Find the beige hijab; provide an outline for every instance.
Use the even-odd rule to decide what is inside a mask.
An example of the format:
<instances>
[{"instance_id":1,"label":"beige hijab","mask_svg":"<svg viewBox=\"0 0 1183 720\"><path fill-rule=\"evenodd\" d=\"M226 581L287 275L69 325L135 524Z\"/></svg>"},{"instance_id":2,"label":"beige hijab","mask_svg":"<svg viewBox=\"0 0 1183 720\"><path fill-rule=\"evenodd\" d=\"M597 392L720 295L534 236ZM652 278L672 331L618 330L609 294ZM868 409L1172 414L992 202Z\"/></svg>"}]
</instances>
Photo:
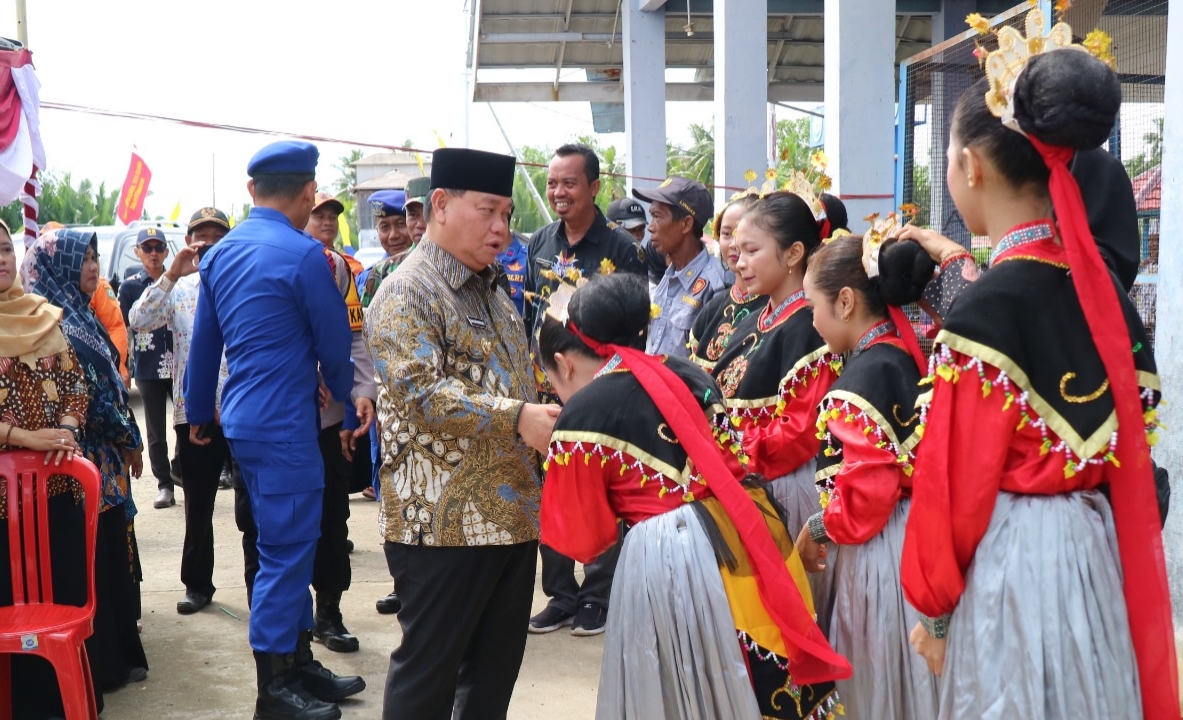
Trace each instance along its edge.
<instances>
[{"instance_id":1,"label":"beige hijab","mask_svg":"<svg viewBox=\"0 0 1183 720\"><path fill-rule=\"evenodd\" d=\"M41 296L24 293L19 275L7 292L0 292L0 357L15 357L32 367L37 359L58 354L65 351L68 345L59 326L62 310L49 304L47 300Z\"/></svg>"}]
</instances>

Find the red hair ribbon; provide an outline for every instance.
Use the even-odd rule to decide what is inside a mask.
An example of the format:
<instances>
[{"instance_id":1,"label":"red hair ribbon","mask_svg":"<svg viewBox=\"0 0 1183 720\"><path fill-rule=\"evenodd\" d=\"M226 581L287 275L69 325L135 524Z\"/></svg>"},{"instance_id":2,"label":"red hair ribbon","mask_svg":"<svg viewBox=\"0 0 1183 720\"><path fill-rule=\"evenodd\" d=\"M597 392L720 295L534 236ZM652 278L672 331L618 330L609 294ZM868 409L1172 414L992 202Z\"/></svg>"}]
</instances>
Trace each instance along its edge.
<instances>
[{"instance_id":1,"label":"red hair ribbon","mask_svg":"<svg viewBox=\"0 0 1183 720\"><path fill-rule=\"evenodd\" d=\"M922 377L926 376L928 372L928 364L921 349L914 328L902 307L888 305L888 313L905 347L916 363Z\"/></svg>"},{"instance_id":2,"label":"red hair ribbon","mask_svg":"<svg viewBox=\"0 0 1183 720\"><path fill-rule=\"evenodd\" d=\"M832 225L828 217L823 217L823 218L819 225L820 225L820 236L822 241L829 239L832 231Z\"/></svg>"},{"instance_id":3,"label":"red hair ribbon","mask_svg":"<svg viewBox=\"0 0 1183 720\"><path fill-rule=\"evenodd\" d=\"M1180 718L1177 669L1171 608L1156 495L1128 329L1111 274L1101 258L1090 229L1080 189L1068 166L1074 154L1070 148L1051 146L1029 136L1051 172L1049 188L1072 278L1087 324L1110 381L1118 422L1117 455L1123 464L1107 463L1102 467L1109 482L1123 574L1123 587L1141 690L1145 718Z\"/></svg>"},{"instance_id":4,"label":"red hair ribbon","mask_svg":"<svg viewBox=\"0 0 1183 720\"><path fill-rule=\"evenodd\" d=\"M681 379L658 358L630 348L598 342L585 335L569 320L566 328L602 358L619 355L651 398L716 497L733 522L751 560L759 595L781 633L788 649L791 675L797 684L813 684L851 677L851 666L845 658L834 651L820 631L808 610L759 509L727 466L699 404Z\"/></svg>"}]
</instances>

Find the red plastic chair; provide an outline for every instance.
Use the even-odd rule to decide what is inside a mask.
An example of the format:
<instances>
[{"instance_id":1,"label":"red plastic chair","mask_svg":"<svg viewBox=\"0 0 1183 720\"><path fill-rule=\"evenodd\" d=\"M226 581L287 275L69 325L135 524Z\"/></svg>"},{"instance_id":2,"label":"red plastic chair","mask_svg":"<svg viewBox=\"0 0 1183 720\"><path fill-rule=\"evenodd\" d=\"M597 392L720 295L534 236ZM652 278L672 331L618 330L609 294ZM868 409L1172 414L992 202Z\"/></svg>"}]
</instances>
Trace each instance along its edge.
<instances>
[{"instance_id":1,"label":"red plastic chair","mask_svg":"<svg viewBox=\"0 0 1183 720\"><path fill-rule=\"evenodd\" d=\"M94 563L101 485L99 471L89 460L78 457L59 466L44 465L45 453L30 451L0 453L0 475L6 482L8 516L7 521L14 605L0 608L0 720L12 720L10 655L22 653L39 655L51 663L56 671L67 720L95 720L97 716L94 689L84 642L92 633L95 610ZM49 541L48 481L51 475L67 475L79 482L84 492L88 599L84 607L54 604Z\"/></svg>"}]
</instances>

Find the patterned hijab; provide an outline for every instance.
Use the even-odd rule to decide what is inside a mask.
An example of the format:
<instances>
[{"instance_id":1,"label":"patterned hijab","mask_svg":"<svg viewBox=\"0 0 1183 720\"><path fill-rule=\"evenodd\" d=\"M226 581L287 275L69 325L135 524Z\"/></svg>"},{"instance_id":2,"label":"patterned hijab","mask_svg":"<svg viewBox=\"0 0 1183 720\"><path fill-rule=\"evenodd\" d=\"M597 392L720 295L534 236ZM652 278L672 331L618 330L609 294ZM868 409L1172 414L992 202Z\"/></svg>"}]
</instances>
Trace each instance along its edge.
<instances>
[{"instance_id":1,"label":"patterned hijab","mask_svg":"<svg viewBox=\"0 0 1183 720\"><path fill-rule=\"evenodd\" d=\"M97 235L92 231L62 229L42 234L27 251L22 264L21 275L30 292L44 297L51 304L62 310L61 330L74 349L80 360L92 364L98 374L118 378L118 354L106 330L98 321L90 307L90 295L83 294L80 287L83 262L88 248L97 252Z\"/></svg>"}]
</instances>

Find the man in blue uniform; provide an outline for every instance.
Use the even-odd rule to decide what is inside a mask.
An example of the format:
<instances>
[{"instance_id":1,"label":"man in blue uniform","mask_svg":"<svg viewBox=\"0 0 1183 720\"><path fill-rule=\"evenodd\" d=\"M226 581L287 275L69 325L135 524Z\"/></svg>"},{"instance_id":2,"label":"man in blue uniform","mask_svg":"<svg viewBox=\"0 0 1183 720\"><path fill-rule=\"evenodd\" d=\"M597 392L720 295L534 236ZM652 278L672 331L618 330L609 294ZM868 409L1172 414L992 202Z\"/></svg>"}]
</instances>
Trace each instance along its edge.
<instances>
[{"instance_id":1,"label":"man in blue uniform","mask_svg":"<svg viewBox=\"0 0 1183 720\"><path fill-rule=\"evenodd\" d=\"M504 271L509 288L510 298L520 315L524 315L525 309L525 297L526 265L528 261L528 247L520 235L510 230L510 244L505 251L498 255L497 259Z\"/></svg>"},{"instance_id":2,"label":"man in blue uniform","mask_svg":"<svg viewBox=\"0 0 1183 720\"><path fill-rule=\"evenodd\" d=\"M250 160L248 185L255 207L201 262L201 285L185 389L192 440L197 441L208 424L219 421L241 470L258 530L259 568L252 597L249 636L257 667L258 689L254 719L336 720L342 715L334 702L365 688L361 677L337 677L311 658L310 641L314 624L309 586L320 527L324 474L318 443L318 377L337 400L348 400L355 372L350 360L351 337L345 303L333 279L321 245L298 229L306 225L315 201L317 148L307 143L283 141L265 147ZM215 412L215 388L223 345L229 373L223 387L220 418Z\"/></svg>"}]
</instances>

